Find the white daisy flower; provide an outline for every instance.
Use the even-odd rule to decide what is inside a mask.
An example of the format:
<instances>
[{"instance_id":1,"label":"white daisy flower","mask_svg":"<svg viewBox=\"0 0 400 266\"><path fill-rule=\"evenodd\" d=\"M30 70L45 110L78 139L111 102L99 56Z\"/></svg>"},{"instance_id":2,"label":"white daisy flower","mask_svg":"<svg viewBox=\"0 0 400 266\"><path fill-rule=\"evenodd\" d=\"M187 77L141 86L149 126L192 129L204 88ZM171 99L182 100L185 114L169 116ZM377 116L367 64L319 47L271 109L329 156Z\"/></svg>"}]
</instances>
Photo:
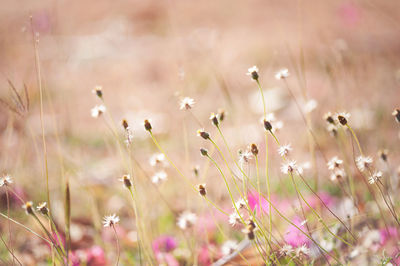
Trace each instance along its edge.
<instances>
[{"instance_id":1,"label":"white daisy flower","mask_svg":"<svg viewBox=\"0 0 400 266\"><path fill-rule=\"evenodd\" d=\"M346 177L346 174L344 170L339 168L336 168L331 175L330 178L333 181L340 180Z\"/></svg>"},{"instance_id":2,"label":"white daisy flower","mask_svg":"<svg viewBox=\"0 0 400 266\"><path fill-rule=\"evenodd\" d=\"M356 158L356 164L359 170L362 172L369 168L372 164L373 160L372 157L368 156L367 157L363 156L360 156Z\"/></svg>"},{"instance_id":3,"label":"white daisy flower","mask_svg":"<svg viewBox=\"0 0 400 266\"><path fill-rule=\"evenodd\" d=\"M167 173L164 171L160 171L158 172L152 177L152 181L154 184L158 184L166 180L167 178Z\"/></svg>"},{"instance_id":4,"label":"white daisy flower","mask_svg":"<svg viewBox=\"0 0 400 266\"><path fill-rule=\"evenodd\" d=\"M240 152L239 153L239 163L242 165L246 163L249 163L250 159L251 160L253 156L251 152L249 151L242 151Z\"/></svg>"},{"instance_id":5,"label":"white daisy flower","mask_svg":"<svg viewBox=\"0 0 400 266\"><path fill-rule=\"evenodd\" d=\"M187 109L185 110L191 109L194 105L195 103L194 99L187 97L183 98L180 102L180 110Z\"/></svg>"},{"instance_id":6,"label":"white daisy flower","mask_svg":"<svg viewBox=\"0 0 400 266\"><path fill-rule=\"evenodd\" d=\"M156 153L151 156L149 160L149 164L154 167L154 166L159 165L164 166L164 167L168 165L167 161L166 163L166 158L164 154L162 153Z\"/></svg>"},{"instance_id":7,"label":"white daisy flower","mask_svg":"<svg viewBox=\"0 0 400 266\"><path fill-rule=\"evenodd\" d=\"M327 164L329 170L335 170L333 169L338 168L342 165L343 161L343 160L340 159L336 156L335 156L333 157L332 157L330 161Z\"/></svg>"},{"instance_id":8,"label":"white daisy flower","mask_svg":"<svg viewBox=\"0 0 400 266\"><path fill-rule=\"evenodd\" d=\"M179 217L177 223L178 227L179 227L182 229L186 229L191 227L196 223L197 219L197 215L189 211L184 211Z\"/></svg>"},{"instance_id":9,"label":"white daisy flower","mask_svg":"<svg viewBox=\"0 0 400 266\"><path fill-rule=\"evenodd\" d=\"M103 226L106 227L110 227L116 225L120 220L120 218L115 214L111 214L113 215L105 216L103 219Z\"/></svg>"},{"instance_id":10,"label":"white daisy flower","mask_svg":"<svg viewBox=\"0 0 400 266\"><path fill-rule=\"evenodd\" d=\"M294 252L294 250L292 246L288 244L285 244L279 251L282 256L291 256Z\"/></svg>"},{"instance_id":11,"label":"white daisy flower","mask_svg":"<svg viewBox=\"0 0 400 266\"><path fill-rule=\"evenodd\" d=\"M283 145L278 148L278 153L281 154L279 155L283 157L288 155L291 150L292 152L292 149L291 144L285 144L287 145Z\"/></svg>"},{"instance_id":12,"label":"white daisy flower","mask_svg":"<svg viewBox=\"0 0 400 266\"><path fill-rule=\"evenodd\" d=\"M369 184L375 184L379 180L381 179L383 175L381 171L375 171L372 175L371 177L370 175L368 182L369 180Z\"/></svg>"},{"instance_id":13,"label":"white daisy flower","mask_svg":"<svg viewBox=\"0 0 400 266\"><path fill-rule=\"evenodd\" d=\"M346 112L341 112L336 114L336 118L339 123L340 124L344 126L346 125L350 117L350 114Z\"/></svg>"},{"instance_id":14,"label":"white daisy flower","mask_svg":"<svg viewBox=\"0 0 400 266\"><path fill-rule=\"evenodd\" d=\"M305 244L301 246L297 248L296 248L295 252L297 257L300 257L300 255L308 255L310 254L310 250Z\"/></svg>"},{"instance_id":15,"label":"white daisy flower","mask_svg":"<svg viewBox=\"0 0 400 266\"><path fill-rule=\"evenodd\" d=\"M298 169L297 166L296 161L293 160L286 163L283 163L281 167L281 172L285 174L291 173L296 170Z\"/></svg>"},{"instance_id":16,"label":"white daisy flower","mask_svg":"<svg viewBox=\"0 0 400 266\"><path fill-rule=\"evenodd\" d=\"M235 207L236 205L236 207L238 210L243 209L247 207L247 200L243 198L238 199L235 203L235 205L234 207L233 205L234 210L235 208Z\"/></svg>"},{"instance_id":17,"label":"white daisy flower","mask_svg":"<svg viewBox=\"0 0 400 266\"><path fill-rule=\"evenodd\" d=\"M289 70L285 68L286 69L282 69L277 72L276 71L275 78L279 80L287 78L289 75Z\"/></svg>"},{"instance_id":18,"label":"white daisy flower","mask_svg":"<svg viewBox=\"0 0 400 266\"><path fill-rule=\"evenodd\" d=\"M103 105L96 105L95 107L91 109L91 116L95 118L99 117L102 114L106 112L106 107Z\"/></svg>"},{"instance_id":19,"label":"white daisy flower","mask_svg":"<svg viewBox=\"0 0 400 266\"><path fill-rule=\"evenodd\" d=\"M0 179L0 187L7 186L11 184L12 183L13 183L12 177L8 174L6 175L1 178Z\"/></svg>"},{"instance_id":20,"label":"white daisy flower","mask_svg":"<svg viewBox=\"0 0 400 266\"><path fill-rule=\"evenodd\" d=\"M234 212L230 214L229 217L229 223L233 228L236 225L241 223L241 220L239 215L235 212Z\"/></svg>"}]
</instances>

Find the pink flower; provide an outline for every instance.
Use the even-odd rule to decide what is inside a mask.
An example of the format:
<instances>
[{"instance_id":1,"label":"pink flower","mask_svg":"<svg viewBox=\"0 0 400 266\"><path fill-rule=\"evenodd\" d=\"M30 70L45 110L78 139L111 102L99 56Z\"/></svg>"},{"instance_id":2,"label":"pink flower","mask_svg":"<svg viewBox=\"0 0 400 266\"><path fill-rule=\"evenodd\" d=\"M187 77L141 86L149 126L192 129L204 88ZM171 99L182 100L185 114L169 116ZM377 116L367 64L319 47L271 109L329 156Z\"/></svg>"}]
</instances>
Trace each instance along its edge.
<instances>
[{"instance_id":1,"label":"pink flower","mask_svg":"<svg viewBox=\"0 0 400 266\"><path fill-rule=\"evenodd\" d=\"M317 208L317 206L321 206L324 208L323 203L322 205L321 199L325 204L326 206L331 207L333 204L334 200L332 196L325 192L321 192L316 194L320 197L318 198L317 196L313 195L310 196L306 199L312 208ZM305 206L305 209L308 209L308 206Z\"/></svg>"},{"instance_id":2,"label":"pink flower","mask_svg":"<svg viewBox=\"0 0 400 266\"><path fill-rule=\"evenodd\" d=\"M154 253L166 252L167 253L175 249L177 245L176 241L174 237L165 235L166 236L161 236L157 238L153 241L152 246Z\"/></svg>"},{"instance_id":3,"label":"pink flower","mask_svg":"<svg viewBox=\"0 0 400 266\"><path fill-rule=\"evenodd\" d=\"M389 240L393 238L395 239L399 237L399 234L397 228L393 227L389 227L387 231L386 228L380 230L380 243L382 246L386 244Z\"/></svg>"},{"instance_id":4,"label":"pink flower","mask_svg":"<svg viewBox=\"0 0 400 266\"><path fill-rule=\"evenodd\" d=\"M269 210L269 204L267 200L259 195L257 191L252 191L248 193L248 203L251 209L254 210L256 207L257 209L257 214L259 215L261 212L261 210L266 213L268 214ZM261 204L261 208L260 206Z\"/></svg>"},{"instance_id":5,"label":"pink flower","mask_svg":"<svg viewBox=\"0 0 400 266\"><path fill-rule=\"evenodd\" d=\"M210 251L211 250L216 250L216 246L214 244L210 243L209 245L203 245L200 249L198 255L198 261L200 265L211 265L213 261L212 262L212 258L216 259L214 258L218 257L214 254L212 255Z\"/></svg>"},{"instance_id":6,"label":"pink flower","mask_svg":"<svg viewBox=\"0 0 400 266\"><path fill-rule=\"evenodd\" d=\"M86 251L87 261L87 265L90 266L98 266L107 265L107 263L104 251L100 246L94 246L92 247Z\"/></svg>"},{"instance_id":7,"label":"pink flower","mask_svg":"<svg viewBox=\"0 0 400 266\"><path fill-rule=\"evenodd\" d=\"M296 226L299 228L304 232L306 232L306 228L303 222L300 218L296 216L291 222L295 225L290 225L288 228L286 233L284 237L286 243L292 246L293 247L299 247L305 244L305 245L309 246L311 242L311 240L306 236L298 229L297 230Z\"/></svg>"}]
</instances>

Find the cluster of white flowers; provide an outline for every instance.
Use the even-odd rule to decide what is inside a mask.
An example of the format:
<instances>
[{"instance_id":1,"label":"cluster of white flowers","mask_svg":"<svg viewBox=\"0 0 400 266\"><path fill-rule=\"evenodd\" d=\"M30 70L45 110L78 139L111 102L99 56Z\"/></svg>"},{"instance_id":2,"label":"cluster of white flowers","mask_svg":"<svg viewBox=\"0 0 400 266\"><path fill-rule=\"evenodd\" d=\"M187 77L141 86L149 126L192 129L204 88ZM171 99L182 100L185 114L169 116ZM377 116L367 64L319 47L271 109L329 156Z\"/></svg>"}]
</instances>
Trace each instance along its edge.
<instances>
[{"instance_id":1,"label":"cluster of white flowers","mask_svg":"<svg viewBox=\"0 0 400 266\"><path fill-rule=\"evenodd\" d=\"M228 220L230 225L233 227L236 226L236 225L241 223L241 221L240 217L237 212L234 212L229 215L229 220Z\"/></svg>"},{"instance_id":2,"label":"cluster of white flowers","mask_svg":"<svg viewBox=\"0 0 400 266\"><path fill-rule=\"evenodd\" d=\"M368 184L374 184L379 181L382 177L383 175L381 171L375 171L369 178L368 182L370 183Z\"/></svg>"},{"instance_id":3,"label":"cluster of white flowers","mask_svg":"<svg viewBox=\"0 0 400 266\"><path fill-rule=\"evenodd\" d=\"M245 150L247 151L240 151L239 154L239 160L238 160L241 167L242 167L242 169L244 164L248 164L251 159L253 158L253 153L252 155L251 151Z\"/></svg>"},{"instance_id":4,"label":"cluster of white flowers","mask_svg":"<svg viewBox=\"0 0 400 266\"><path fill-rule=\"evenodd\" d=\"M342 167L343 161L336 156L335 156L331 158L331 159L327 164L329 170L331 170L331 174L330 178L332 181L341 180L346 177L346 173Z\"/></svg>"},{"instance_id":5,"label":"cluster of white flowers","mask_svg":"<svg viewBox=\"0 0 400 266\"><path fill-rule=\"evenodd\" d=\"M282 256L287 256L291 257L293 256L297 257L306 256L310 255L310 249L304 244L294 249L293 246L289 245L290 244L285 244L279 251Z\"/></svg>"},{"instance_id":6,"label":"cluster of white flowers","mask_svg":"<svg viewBox=\"0 0 400 266\"><path fill-rule=\"evenodd\" d=\"M189 211L184 211L179 217L177 223L178 227L182 229L186 229L191 227L196 223L197 219L197 215Z\"/></svg>"}]
</instances>

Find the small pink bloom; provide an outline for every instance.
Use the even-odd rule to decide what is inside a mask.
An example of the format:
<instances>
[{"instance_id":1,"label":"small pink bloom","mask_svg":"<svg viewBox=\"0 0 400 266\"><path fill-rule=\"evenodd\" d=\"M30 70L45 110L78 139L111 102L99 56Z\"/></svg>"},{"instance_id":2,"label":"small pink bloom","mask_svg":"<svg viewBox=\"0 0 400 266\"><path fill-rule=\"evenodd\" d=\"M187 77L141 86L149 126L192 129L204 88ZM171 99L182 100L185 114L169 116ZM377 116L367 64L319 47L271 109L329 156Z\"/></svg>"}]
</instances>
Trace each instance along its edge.
<instances>
[{"instance_id":1,"label":"small pink bloom","mask_svg":"<svg viewBox=\"0 0 400 266\"><path fill-rule=\"evenodd\" d=\"M390 239L396 239L400 236L399 235L397 228L393 227L389 227L387 231L386 228L380 230L380 243L382 246L386 244Z\"/></svg>"},{"instance_id":2,"label":"small pink bloom","mask_svg":"<svg viewBox=\"0 0 400 266\"><path fill-rule=\"evenodd\" d=\"M292 246L293 247L297 247L301 246L305 244L308 246L310 245L311 241L308 237L303 234L300 230L296 228L296 226L302 230L302 231L307 233L306 231L306 227L303 223L303 220L296 216L291 222L295 225L290 225L288 228L286 233L284 237L286 243Z\"/></svg>"},{"instance_id":3,"label":"small pink bloom","mask_svg":"<svg viewBox=\"0 0 400 266\"><path fill-rule=\"evenodd\" d=\"M99 246L94 246L92 247L86 251L87 261L87 265L90 266L98 266L107 265L105 254L103 249Z\"/></svg>"},{"instance_id":4,"label":"small pink bloom","mask_svg":"<svg viewBox=\"0 0 400 266\"><path fill-rule=\"evenodd\" d=\"M174 237L165 235L166 236L161 236L155 239L152 244L153 249L154 253L166 252L167 253L175 249L177 245L176 241Z\"/></svg>"}]
</instances>

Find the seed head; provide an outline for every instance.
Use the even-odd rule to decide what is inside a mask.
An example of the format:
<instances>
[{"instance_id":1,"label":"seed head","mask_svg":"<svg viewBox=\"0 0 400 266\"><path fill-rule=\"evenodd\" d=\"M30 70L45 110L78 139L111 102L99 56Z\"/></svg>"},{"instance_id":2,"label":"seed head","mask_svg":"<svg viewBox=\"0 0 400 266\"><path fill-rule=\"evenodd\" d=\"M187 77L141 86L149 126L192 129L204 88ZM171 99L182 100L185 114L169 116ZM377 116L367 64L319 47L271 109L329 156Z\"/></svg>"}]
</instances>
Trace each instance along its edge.
<instances>
[{"instance_id":1,"label":"seed head","mask_svg":"<svg viewBox=\"0 0 400 266\"><path fill-rule=\"evenodd\" d=\"M129 129L129 127L128 123L126 119L123 119L121 123L124 129L127 130Z\"/></svg>"},{"instance_id":2,"label":"seed head","mask_svg":"<svg viewBox=\"0 0 400 266\"><path fill-rule=\"evenodd\" d=\"M378 153L379 158L383 161L386 162L387 162L389 151L386 149L382 149L384 150L380 150Z\"/></svg>"},{"instance_id":3,"label":"seed head","mask_svg":"<svg viewBox=\"0 0 400 266\"><path fill-rule=\"evenodd\" d=\"M204 129L200 129L197 131L197 135L201 137L206 140L208 140L210 137L209 133L205 132Z\"/></svg>"},{"instance_id":4,"label":"seed head","mask_svg":"<svg viewBox=\"0 0 400 266\"><path fill-rule=\"evenodd\" d=\"M102 91L102 87L100 86L95 86L95 88L91 91L98 96L98 97L102 99L103 95Z\"/></svg>"},{"instance_id":5,"label":"seed head","mask_svg":"<svg viewBox=\"0 0 400 266\"><path fill-rule=\"evenodd\" d=\"M205 197L207 193L206 188L206 184L199 184L198 186L198 190L201 196Z\"/></svg>"},{"instance_id":6,"label":"seed head","mask_svg":"<svg viewBox=\"0 0 400 266\"><path fill-rule=\"evenodd\" d=\"M256 81L258 81L259 77L258 71L260 70L255 66L254 66L250 68L249 68L247 73L246 74L250 76L251 76L252 79Z\"/></svg>"},{"instance_id":7,"label":"seed head","mask_svg":"<svg viewBox=\"0 0 400 266\"><path fill-rule=\"evenodd\" d=\"M349 117L350 117L350 114L348 113L342 112L337 114L337 118L340 124L343 126L347 125Z\"/></svg>"},{"instance_id":8,"label":"seed head","mask_svg":"<svg viewBox=\"0 0 400 266\"><path fill-rule=\"evenodd\" d=\"M247 226L242 232L247 235L248 239L250 240L254 240L255 238L254 229L251 228L251 226Z\"/></svg>"},{"instance_id":9,"label":"seed head","mask_svg":"<svg viewBox=\"0 0 400 266\"><path fill-rule=\"evenodd\" d=\"M144 124L145 130L150 132L152 129L151 122L150 124L149 120L145 119L147 120L144 120Z\"/></svg>"},{"instance_id":10,"label":"seed head","mask_svg":"<svg viewBox=\"0 0 400 266\"><path fill-rule=\"evenodd\" d=\"M270 131L272 130L272 126L271 122L265 119L264 118L264 122L263 120L265 130Z\"/></svg>"},{"instance_id":11,"label":"seed head","mask_svg":"<svg viewBox=\"0 0 400 266\"><path fill-rule=\"evenodd\" d=\"M253 219L251 218L249 218L246 222L247 226L252 230L254 230L256 227L256 225Z\"/></svg>"},{"instance_id":12,"label":"seed head","mask_svg":"<svg viewBox=\"0 0 400 266\"><path fill-rule=\"evenodd\" d=\"M395 119L399 124L400 122L400 109L395 109L392 114L395 118Z\"/></svg>"},{"instance_id":13,"label":"seed head","mask_svg":"<svg viewBox=\"0 0 400 266\"><path fill-rule=\"evenodd\" d=\"M257 156L259 152L257 145L253 143L250 148L251 152L254 156Z\"/></svg>"},{"instance_id":14,"label":"seed head","mask_svg":"<svg viewBox=\"0 0 400 266\"><path fill-rule=\"evenodd\" d=\"M219 123L218 115L217 115L213 113L211 113L210 118L211 121L214 126L218 127Z\"/></svg>"},{"instance_id":15,"label":"seed head","mask_svg":"<svg viewBox=\"0 0 400 266\"><path fill-rule=\"evenodd\" d=\"M201 148L200 151L202 156L208 156L208 150L203 148Z\"/></svg>"},{"instance_id":16,"label":"seed head","mask_svg":"<svg viewBox=\"0 0 400 266\"><path fill-rule=\"evenodd\" d=\"M126 174L128 175L123 175L121 179L120 180L122 183L123 181L124 186L129 189L132 185L132 183L130 175Z\"/></svg>"},{"instance_id":17,"label":"seed head","mask_svg":"<svg viewBox=\"0 0 400 266\"><path fill-rule=\"evenodd\" d=\"M49 211L46 205L48 204L45 202L43 202L41 203L36 207L37 211L41 212L43 215L47 216L49 212Z\"/></svg>"},{"instance_id":18,"label":"seed head","mask_svg":"<svg viewBox=\"0 0 400 266\"><path fill-rule=\"evenodd\" d=\"M218 115L217 113L220 122L222 122L224 119L226 115L226 113L224 109L218 109Z\"/></svg>"},{"instance_id":19,"label":"seed head","mask_svg":"<svg viewBox=\"0 0 400 266\"><path fill-rule=\"evenodd\" d=\"M193 172L196 177L200 176L199 175L200 167L197 165L193 167Z\"/></svg>"},{"instance_id":20,"label":"seed head","mask_svg":"<svg viewBox=\"0 0 400 266\"><path fill-rule=\"evenodd\" d=\"M34 214L33 203L32 201L29 201L27 202L22 206L25 210L27 214L33 215Z\"/></svg>"}]
</instances>

